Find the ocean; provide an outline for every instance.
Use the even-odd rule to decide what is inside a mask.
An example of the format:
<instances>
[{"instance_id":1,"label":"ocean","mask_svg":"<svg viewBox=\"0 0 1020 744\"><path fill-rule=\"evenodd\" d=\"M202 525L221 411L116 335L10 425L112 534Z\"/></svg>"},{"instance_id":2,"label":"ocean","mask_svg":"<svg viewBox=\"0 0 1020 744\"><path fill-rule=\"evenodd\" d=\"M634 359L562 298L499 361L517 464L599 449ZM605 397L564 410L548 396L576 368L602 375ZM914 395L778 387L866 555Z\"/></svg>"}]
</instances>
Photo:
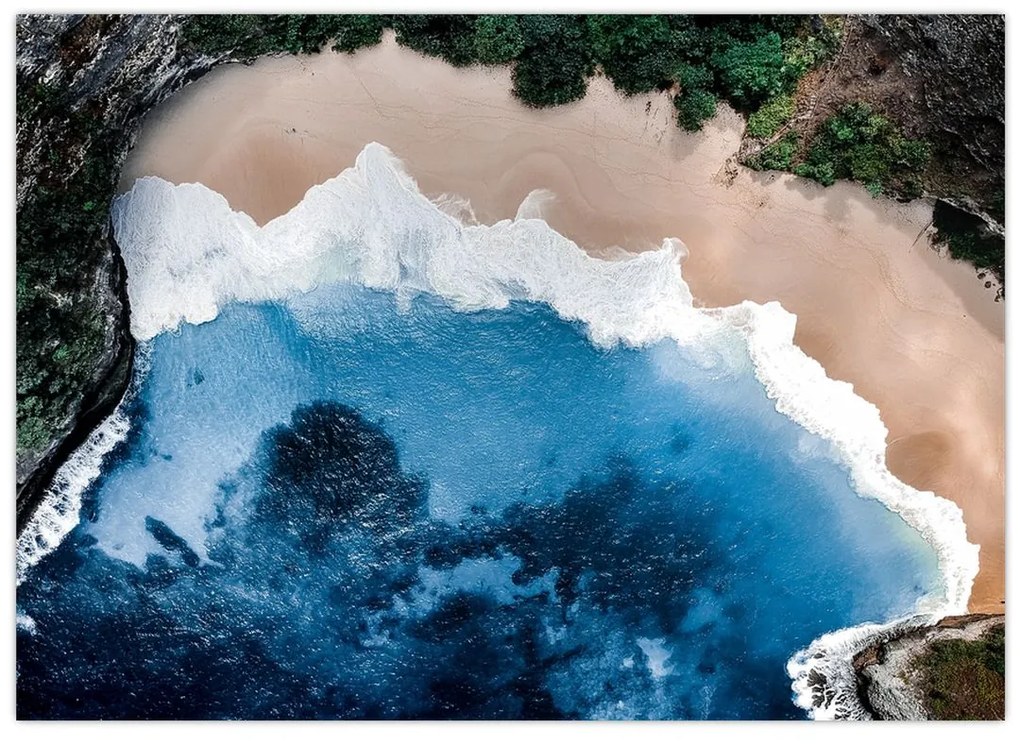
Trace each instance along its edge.
<instances>
[{"instance_id":1,"label":"ocean","mask_svg":"<svg viewBox=\"0 0 1020 744\"><path fill-rule=\"evenodd\" d=\"M21 718L421 718L772 719L863 715L848 685L848 654L879 624L964 609L978 561L955 505L900 483L884 468L884 431L877 411L792 345L794 318L776 304L697 309L682 278L682 242L612 261L594 259L539 219L535 203L498 225L468 224L425 198L388 149L370 144L353 168L310 192L292 212L260 229L205 187L143 179L114 205L115 234L125 256L137 354L135 380L120 408L64 468L35 522L19 541L17 710Z\"/></svg>"}]
</instances>

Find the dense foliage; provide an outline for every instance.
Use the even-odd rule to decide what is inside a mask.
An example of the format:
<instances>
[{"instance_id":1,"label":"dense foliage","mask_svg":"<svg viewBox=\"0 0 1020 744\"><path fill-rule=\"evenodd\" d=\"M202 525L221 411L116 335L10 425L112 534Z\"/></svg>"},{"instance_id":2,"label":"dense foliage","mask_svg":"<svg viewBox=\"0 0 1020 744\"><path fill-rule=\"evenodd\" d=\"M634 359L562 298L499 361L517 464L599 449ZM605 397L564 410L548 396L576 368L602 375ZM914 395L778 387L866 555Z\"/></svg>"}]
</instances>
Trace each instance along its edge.
<instances>
[{"instance_id":1,"label":"dense foliage","mask_svg":"<svg viewBox=\"0 0 1020 744\"><path fill-rule=\"evenodd\" d=\"M771 32L751 41L737 41L724 47L712 57L713 65L717 69L720 83L727 96L740 107L751 107L783 92L788 86L789 80L785 73L781 38L777 33Z\"/></svg>"},{"instance_id":2,"label":"dense foliage","mask_svg":"<svg viewBox=\"0 0 1020 744\"><path fill-rule=\"evenodd\" d=\"M477 19L474 37L475 55L480 64L495 65L508 63L515 59L524 50L524 36L517 16L510 15L485 15Z\"/></svg>"},{"instance_id":3,"label":"dense foliage","mask_svg":"<svg viewBox=\"0 0 1020 744\"><path fill-rule=\"evenodd\" d=\"M628 94L635 94L656 89L675 79L682 54L681 50L683 35L676 21L666 16L594 15L588 17L587 29L593 54L618 89Z\"/></svg>"},{"instance_id":4,"label":"dense foliage","mask_svg":"<svg viewBox=\"0 0 1020 744\"><path fill-rule=\"evenodd\" d=\"M533 15L520 17L525 42L513 70L514 94L528 105L537 106L557 105L580 99L586 94L587 80L594 70L595 63L588 35L584 16L549 16Z\"/></svg>"},{"instance_id":5,"label":"dense foliage","mask_svg":"<svg viewBox=\"0 0 1020 744\"><path fill-rule=\"evenodd\" d=\"M984 221L978 217L940 200L935 203L933 218L933 225L936 230L933 242L946 246L952 258L968 261L980 269L990 270L1001 281L1005 274L1005 241L1003 236L989 232ZM998 293L1003 294L1001 287Z\"/></svg>"},{"instance_id":6,"label":"dense foliage","mask_svg":"<svg viewBox=\"0 0 1020 744\"><path fill-rule=\"evenodd\" d=\"M453 66L466 66L476 62L475 35L476 16L463 15L403 15L393 17L390 23L396 33L397 41L401 44L427 55L441 57Z\"/></svg>"},{"instance_id":7,"label":"dense foliage","mask_svg":"<svg viewBox=\"0 0 1020 744\"><path fill-rule=\"evenodd\" d=\"M16 227L17 264L16 285L17 334L17 450L45 448L89 382L104 344L104 321L81 278L82 266L96 266L116 177L113 167L115 145L101 122L86 112L66 113L65 92L42 83L19 91L16 110L19 124L44 121L54 116L67 116L69 121L62 137L43 139L41 161L49 172L66 168L66 153L91 142L80 166L63 183L47 172L37 173L37 180L19 210Z\"/></svg>"},{"instance_id":8,"label":"dense foliage","mask_svg":"<svg viewBox=\"0 0 1020 744\"><path fill-rule=\"evenodd\" d=\"M977 640L946 640L935 642L920 664L927 683L927 702L933 718L943 720L1003 720L1005 709L1005 647L1004 628L1001 626L990 630Z\"/></svg>"},{"instance_id":9,"label":"dense foliage","mask_svg":"<svg viewBox=\"0 0 1020 744\"><path fill-rule=\"evenodd\" d=\"M798 149L799 137L795 132L789 132L781 138L771 144L755 155L748 158L747 165L758 170L777 170L784 171L790 169Z\"/></svg>"},{"instance_id":10,"label":"dense foliage","mask_svg":"<svg viewBox=\"0 0 1020 744\"><path fill-rule=\"evenodd\" d=\"M795 106L793 97L789 95L779 95L769 100L756 111L749 116L746 131L749 136L765 139L771 137L788 121L794 112Z\"/></svg>"},{"instance_id":11,"label":"dense foliage","mask_svg":"<svg viewBox=\"0 0 1020 744\"><path fill-rule=\"evenodd\" d=\"M675 97L674 102L677 112L678 125L688 131L700 131L703 122L711 118L715 115L717 107L717 99L711 92L698 88L694 88Z\"/></svg>"},{"instance_id":12,"label":"dense foliage","mask_svg":"<svg viewBox=\"0 0 1020 744\"><path fill-rule=\"evenodd\" d=\"M677 125L688 131L699 131L704 121L714 117L717 107L717 97L712 91L714 77L712 71L707 67L686 62L679 65L677 72L677 80L679 91L673 100L677 111Z\"/></svg>"},{"instance_id":13,"label":"dense foliage","mask_svg":"<svg viewBox=\"0 0 1020 744\"><path fill-rule=\"evenodd\" d=\"M832 49L831 31L819 32L809 27L806 16L572 15L399 15L389 16L244 15L238 16L195 16L185 27L185 39L194 49L206 53L232 53L246 58L273 52L317 52L332 41L334 50L350 51L379 41L383 27L392 27L400 44L459 66L475 64L513 64L514 94L526 104L537 106L559 105L583 97L588 79L599 65L618 89L629 95L670 88L678 90L678 125L694 130L715 111L715 100L720 96L740 108L753 107L781 93L789 93L804 73L824 58L824 50Z\"/></svg>"},{"instance_id":14,"label":"dense foliage","mask_svg":"<svg viewBox=\"0 0 1020 744\"><path fill-rule=\"evenodd\" d=\"M224 15L192 15L182 28L185 43L197 51L209 54L231 53L249 58L276 52L303 53L317 53L329 42L335 51L352 52L364 46L379 43L386 19L383 15Z\"/></svg>"},{"instance_id":15,"label":"dense foliage","mask_svg":"<svg viewBox=\"0 0 1020 744\"><path fill-rule=\"evenodd\" d=\"M908 196L921 196L920 176L930 157L930 147L926 142L906 138L893 123L864 104L850 104L827 120L813 138L805 160L795 168L796 174L817 180L824 185L830 185L837 179L852 179L863 183L872 194L886 193Z\"/></svg>"}]
</instances>

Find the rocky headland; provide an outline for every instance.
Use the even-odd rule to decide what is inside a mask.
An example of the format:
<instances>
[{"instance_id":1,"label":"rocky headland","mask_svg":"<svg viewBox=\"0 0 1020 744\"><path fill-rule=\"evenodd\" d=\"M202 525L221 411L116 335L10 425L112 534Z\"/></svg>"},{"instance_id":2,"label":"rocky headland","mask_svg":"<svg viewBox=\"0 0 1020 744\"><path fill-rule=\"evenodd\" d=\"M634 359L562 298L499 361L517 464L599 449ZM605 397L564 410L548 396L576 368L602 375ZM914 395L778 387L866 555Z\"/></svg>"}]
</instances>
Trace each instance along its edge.
<instances>
[{"instance_id":1,"label":"rocky headland","mask_svg":"<svg viewBox=\"0 0 1020 744\"><path fill-rule=\"evenodd\" d=\"M1005 619L1003 615L966 615L946 618L932 626L914 629L874 643L857 654L854 659L861 699L875 718L884 720L967 719L1004 719L1004 645Z\"/></svg>"}]
</instances>

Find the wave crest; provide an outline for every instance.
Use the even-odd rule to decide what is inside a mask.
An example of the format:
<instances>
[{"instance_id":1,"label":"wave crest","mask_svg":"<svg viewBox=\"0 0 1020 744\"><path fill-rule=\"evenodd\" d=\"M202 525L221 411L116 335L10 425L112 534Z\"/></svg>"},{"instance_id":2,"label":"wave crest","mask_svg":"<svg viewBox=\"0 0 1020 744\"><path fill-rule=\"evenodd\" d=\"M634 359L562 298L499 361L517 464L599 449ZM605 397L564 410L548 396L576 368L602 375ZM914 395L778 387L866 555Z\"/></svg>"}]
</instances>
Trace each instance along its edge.
<instances>
[{"instance_id":1,"label":"wave crest","mask_svg":"<svg viewBox=\"0 0 1020 744\"><path fill-rule=\"evenodd\" d=\"M389 149L373 142L360 153L354 167L310 190L295 208L260 229L248 215L232 211L224 197L198 184L173 185L157 178L143 178L113 205L114 230L127 267L132 333L142 341L186 323L209 322L229 302L283 301L318 285L346 281L393 292L403 299L424 292L441 296L462 310L505 307L512 299L547 303L563 318L583 322L594 344L645 345L668 337L685 346L712 348L715 358L732 358L732 349L746 346L757 376L779 411L835 446L860 496L879 500L927 539L938 555L943 586L919 602L916 618L834 632L795 655L788 665L797 703L817 717L867 717L853 691L852 654L872 639L903 622L931 622L946 614L964 612L978 567L978 547L968 542L960 508L930 492L919 492L890 475L885 462L886 429L876 407L856 395L849 383L828 379L823 368L793 344L796 317L774 302L713 309L697 309L680 270L687 248L677 239L665 239L661 248L608 261L593 258L538 217L548 194L536 193L522 204L516 218L489 225L471 224L469 205L459 202L444 209L428 200ZM106 450L101 428L80 452L93 463ZM78 486L56 486L51 501L77 507L71 494ZM98 464L80 473L90 480L98 473ZM19 539L19 576L23 561Z\"/></svg>"}]
</instances>

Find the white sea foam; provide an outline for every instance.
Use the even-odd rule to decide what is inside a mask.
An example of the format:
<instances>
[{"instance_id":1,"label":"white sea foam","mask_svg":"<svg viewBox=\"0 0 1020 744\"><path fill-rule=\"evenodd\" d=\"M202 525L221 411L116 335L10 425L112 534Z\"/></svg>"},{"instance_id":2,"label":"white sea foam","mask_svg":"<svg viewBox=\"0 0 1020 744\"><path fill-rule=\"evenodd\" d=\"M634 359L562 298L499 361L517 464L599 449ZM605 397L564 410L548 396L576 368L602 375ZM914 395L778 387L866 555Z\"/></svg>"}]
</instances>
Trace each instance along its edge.
<instances>
[{"instance_id":1,"label":"white sea foam","mask_svg":"<svg viewBox=\"0 0 1020 744\"><path fill-rule=\"evenodd\" d=\"M637 639L637 644L646 657L646 666L653 679L658 679L673 673L673 668L667 664L673 653L665 647L665 640L661 638L651 639L642 637Z\"/></svg>"},{"instance_id":2,"label":"white sea foam","mask_svg":"<svg viewBox=\"0 0 1020 744\"><path fill-rule=\"evenodd\" d=\"M16 624L17 628L22 629L34 635L38 629L33 618L20 612L16 614Z\"/></svg>"},{"instance_id":3,"label":"white sea foam","mask_svg":"<svg viewBox=\"0 0 1020 744\"><path fill-rule=\"evenodd\" d=\"M55 548L78 523L82 496L90 484L98 477L103 457L126 437L129 427L128 416L119 408L104 421L58 470L31 519L18 537L16 556L16 584L22 583L30 568Z\"/></svg>"},{"instance_id":4,"label":"white sea foam","mask_svg":"<svg viewBox=\"0 0 1020 744\"><path fill-rule=\"evenodd\" d=\"M18 537L16 552L16 584L20 585L33 565L57 547L80 520L81 501L85 492L100 474L103 460L129 434L130 422L124 402L131 398L139 381L144 377L151 361L145 349L140 347L136 351L134 361L134 376L121 403L88 437L59 468L30 520Z\"/></svg>"},{"instance_id":5,"label":"white sea foam","mask_svg":"<svg viewBox=\"0 0 1020 744\"><path fill-rule=\"evenodd\" d=\"M246 215L232 211L223 196L197 184L175 186L155 177L142 179L113 205L114 227L127 267L133 334L142 341L182 324L211 321L223 306L234 301L285 300L320 284L348 281L391 291L405 299L420 291L440 295L462 310L505 307L512 299L546 302L564 318L584 322L593 343L642 345L666 338L705 352L706 364L725 363L735 347L746 346L758 378L780 412L832 444L847 467L856 490L862 497L878 499L926 538L938 556L943 585L918 605L919 623L965 610L978 565L978 548L967 541L961 510L949 501L905 485L890 474L885 463L886 430L876 407L855 395L850 384L829 379L821 366L792 343L796 318L775 302L708 310L696 309L680 271L686 249L679 240L666 239L660 249L610 261L593 258L538 218L547 195L534 194L515 218L489 226L462 223L456 214L468 214L462 204L445 211L426 199L395 157L382 145L371 144L360 154L354 167L310 191L292 211L260 228ZM798 702L816 717L866 717L853 692L852 653L894 624L855 627L826 635L792 658L788 666ZM99 466L78 465L80 475L60 481L65 484L94 479ZM62 496L67 485L56 486L49 500L77 507L76 497ZM101 451L106 436L99 432L93 451ZM80 463L97 462L94 455L83 456Z\"/></svg>"}]
</instances>

